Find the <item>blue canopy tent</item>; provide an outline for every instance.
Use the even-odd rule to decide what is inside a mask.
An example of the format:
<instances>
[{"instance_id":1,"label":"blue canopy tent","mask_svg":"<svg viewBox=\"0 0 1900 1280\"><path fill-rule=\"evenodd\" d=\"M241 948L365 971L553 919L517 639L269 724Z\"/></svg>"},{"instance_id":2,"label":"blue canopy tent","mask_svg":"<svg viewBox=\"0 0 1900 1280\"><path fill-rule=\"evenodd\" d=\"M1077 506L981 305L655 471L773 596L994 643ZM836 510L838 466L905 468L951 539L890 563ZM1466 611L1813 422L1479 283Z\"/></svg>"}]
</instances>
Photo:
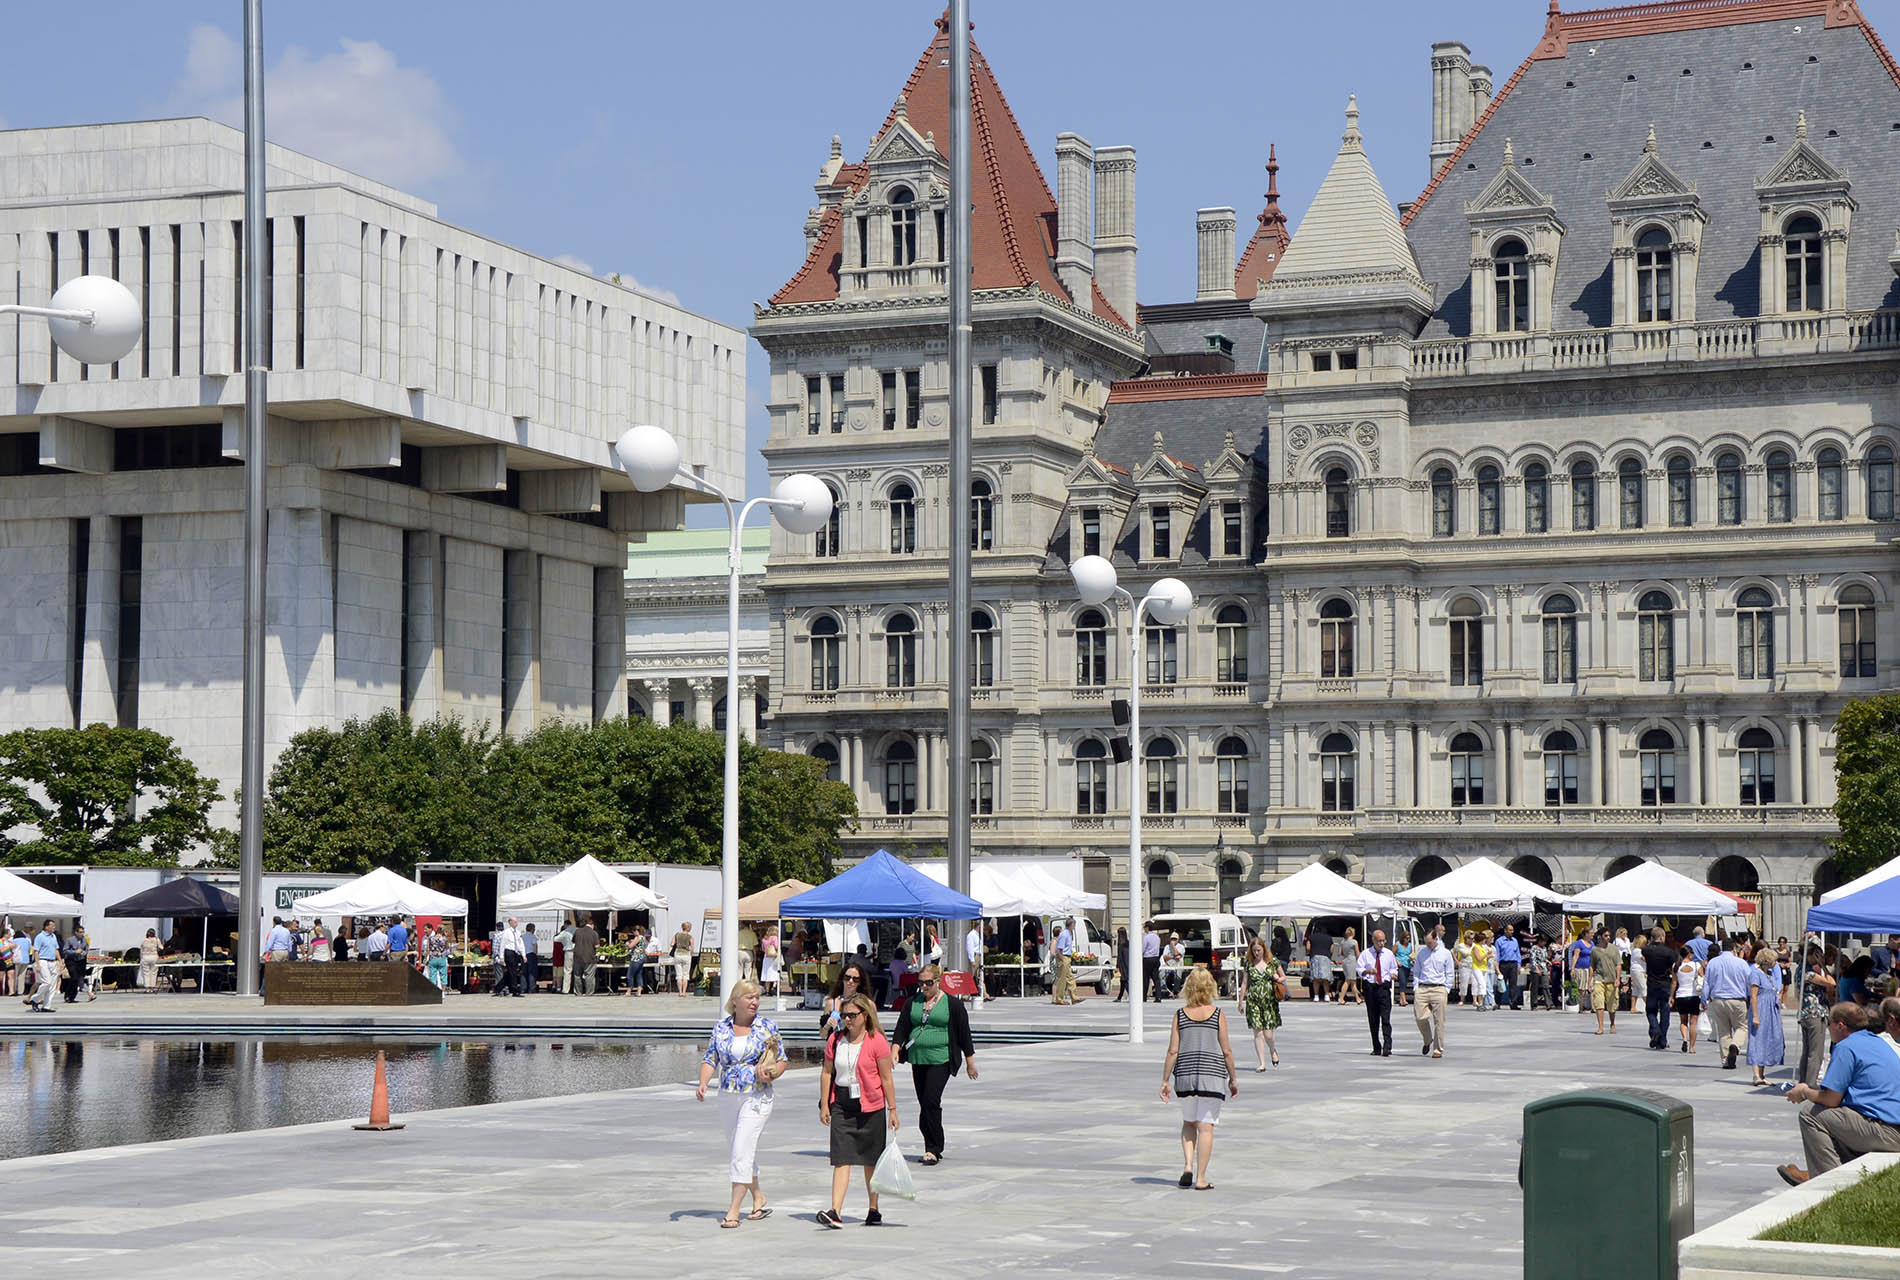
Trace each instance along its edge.
<instances>
[{"instance_id":1,"label":"blue canopy tent","mask_svg":"<svg viewBox=\"0 0 1900 1280\"><path fill-rule=\"evenodd\" d=\"M1811 932L1900 932L1900 876L1874 884L1856 893L1810 908L1807 914L1807 929Z\"/></svg>"},{"instance_id":2,"label":"blue canopy tent","mask_svg":"<svg viewBox=\"0 0 1900 1280\"><path fill-rule=\"evenodd\" d=\"M976 899L952 890L880 848L870 858L814 889L780 901L779 917L797 919L980 919L983 907Z\"/></svg>"}]
</instances>

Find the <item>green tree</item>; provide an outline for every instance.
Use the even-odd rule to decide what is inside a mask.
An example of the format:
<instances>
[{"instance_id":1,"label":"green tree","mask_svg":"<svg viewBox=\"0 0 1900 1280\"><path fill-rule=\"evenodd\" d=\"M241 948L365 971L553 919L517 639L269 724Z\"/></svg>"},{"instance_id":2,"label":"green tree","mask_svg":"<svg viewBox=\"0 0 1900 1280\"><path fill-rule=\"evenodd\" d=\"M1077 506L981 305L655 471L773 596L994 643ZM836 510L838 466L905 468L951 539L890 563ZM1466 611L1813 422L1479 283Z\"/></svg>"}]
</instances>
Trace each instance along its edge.
<instances>
[{"instance_id":1,"label":"green tree","mask_svg":"<svg viewBox=\"0 0 1900 1280\"><path fill-rule=\"evenodd\" d=\"M1900 854L1900 695L1889 694L1851 701L1842 709L1836 728L1837 799L1834 806L1842 832L1834 844L1834 861L1846 879L1857 876Z\"/></svg>"},{"instance_id":2,"label":"green tree","mask_svg":"<svg viewBox=\"0 0 1900 1280\"><path fill-rule=\"evenodd\" d=\"M0 858L13 865L174 865L184 853L210 839L209 813L220 792L216 781L203 778L170 738L156 731L95 725L80 729L28 729L0 735ZM33 828L34 835L22 840L4 835L11 828Z\"/></svg>"}]
</instances>

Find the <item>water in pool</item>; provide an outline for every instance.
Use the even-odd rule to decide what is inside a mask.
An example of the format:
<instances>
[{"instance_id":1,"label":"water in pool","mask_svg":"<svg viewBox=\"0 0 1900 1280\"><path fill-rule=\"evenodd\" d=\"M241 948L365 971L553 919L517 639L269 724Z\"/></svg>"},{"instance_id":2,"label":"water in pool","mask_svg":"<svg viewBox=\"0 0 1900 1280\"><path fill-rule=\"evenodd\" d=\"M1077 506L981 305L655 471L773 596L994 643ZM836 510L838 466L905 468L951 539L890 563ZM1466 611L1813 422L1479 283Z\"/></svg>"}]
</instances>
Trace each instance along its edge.
<instances>
[{"instance_id":1,"label":"water in pool","mask_svg":"<svg viewBox=\"0 0 1900 1280\"><path fill-rule=\"evenodd\" d=\"M382 1040L247 1038L211 1040L13 1037L0 1039L0 1089L16 1102L0 1113L0 1159L367 1116L376 1051L386 1052L392 1111L400 1113L696 1080L702 1045L684 1041L398 1039ZM787 1052L794 1066L811 1061L812 1046L790 1045Z\"/></svg>"}]
</instances>

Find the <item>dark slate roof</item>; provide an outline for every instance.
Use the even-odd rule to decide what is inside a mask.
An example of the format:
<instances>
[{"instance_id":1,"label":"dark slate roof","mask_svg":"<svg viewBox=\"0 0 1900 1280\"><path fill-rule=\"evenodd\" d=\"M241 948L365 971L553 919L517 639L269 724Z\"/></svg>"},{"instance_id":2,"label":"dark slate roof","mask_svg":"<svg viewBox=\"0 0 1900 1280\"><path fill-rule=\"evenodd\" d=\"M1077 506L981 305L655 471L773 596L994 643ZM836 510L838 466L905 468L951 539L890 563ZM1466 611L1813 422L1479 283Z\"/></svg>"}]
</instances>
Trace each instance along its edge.
<instances>
[{"instance_id":1,"label":"dark slate roof","mask_svg":"<svg viewBox=\"0 0 1900 1280\"><path fill-rule=\"evenodd\" d=\"M1217 331L1233 341L1234 372L1249 373L1262 371L1264 323L1252 314L1247 300L1234 300L1142 305L1138 311L1149 355L1197 353L1206 349L1206 336Z\"/></svg>"},{"instance_id":2,"label":"dark slate roof","mask_svg":"<svg viewBox=\"0 0 1900 1280\"><path fill-rule=\"evenodd\" d=\"M1243 457L1252 456L1262 447L1267 423L1267 401L1258 390L1246 395L1168 399L1148 399L1119 402L1111 395L1102 426L1098 430L1094 444L1097 457L1133 471L1153 453L1153 436L1158 430L1163 435L1165 452L1171 457L1194 466L1204 474L1209 463L1221 455L1226 431L1234 432L1236 449Z\"/></svg>"},{"instance_id":3,"label":"dark slate roof","mask_svg":"<svg viewBox=\"0 0 1900 1280\"><path fill-rule=\"evenodd\" d=\"M1424 277L1436 288L1438 309L1422 338L1468 335L1470 232L1465 210L1499 171L1507 137L1511 140L1520 172L1550 199L1567 227L1557 271L1554 325L1558 330L1607 326L1610 316L1610 216L1605 197L1636 165L1653 122L1661 160L1695 187L1709 222L1702 235L1696 315L1701 321L1758 315L1759 204L1753 186L1794 143L1797 111L1806 111L1810 146L1847 172L1857 207L1850 232L1847 309L1900 306L1900 287L1889 264L1900 203L1900 85L1856 23L1828 28L1818 16L1593 39L1573 34L1564 57L1530 61L1406 226Z\"/></svg>"}]
</instances>

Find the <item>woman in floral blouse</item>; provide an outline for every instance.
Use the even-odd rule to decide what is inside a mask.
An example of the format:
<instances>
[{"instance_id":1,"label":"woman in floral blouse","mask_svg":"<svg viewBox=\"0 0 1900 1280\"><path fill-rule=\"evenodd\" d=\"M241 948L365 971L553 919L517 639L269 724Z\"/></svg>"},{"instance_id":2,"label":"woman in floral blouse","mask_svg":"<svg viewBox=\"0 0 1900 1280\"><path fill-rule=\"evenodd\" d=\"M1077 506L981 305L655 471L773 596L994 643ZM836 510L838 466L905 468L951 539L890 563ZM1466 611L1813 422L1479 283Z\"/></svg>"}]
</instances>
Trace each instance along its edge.
<instances>
[{"instance_id":1,"label":"woman in floral blouse","mask_svg":"<svg viewBox=\"0 0 1900 1280\"><path fill-rule=\"evenodd\" d=\"M731 1194L729 1210L719 1226L730 1229L740 1226L739 1210L749 1192L753 1206L747 1220L762 1220L771 1214L760 1188L756 1155L757 1143L774 1104L772 1083L787 1070L778 1028L771 1020L758 1017L761 989L758 983L745 978L736 983L727 1002L727 1015L715 1025L701 1065L696 1097L703 1102L716 1075L721 1114L729 1141Z\"/></svg>"}]
</instances>

